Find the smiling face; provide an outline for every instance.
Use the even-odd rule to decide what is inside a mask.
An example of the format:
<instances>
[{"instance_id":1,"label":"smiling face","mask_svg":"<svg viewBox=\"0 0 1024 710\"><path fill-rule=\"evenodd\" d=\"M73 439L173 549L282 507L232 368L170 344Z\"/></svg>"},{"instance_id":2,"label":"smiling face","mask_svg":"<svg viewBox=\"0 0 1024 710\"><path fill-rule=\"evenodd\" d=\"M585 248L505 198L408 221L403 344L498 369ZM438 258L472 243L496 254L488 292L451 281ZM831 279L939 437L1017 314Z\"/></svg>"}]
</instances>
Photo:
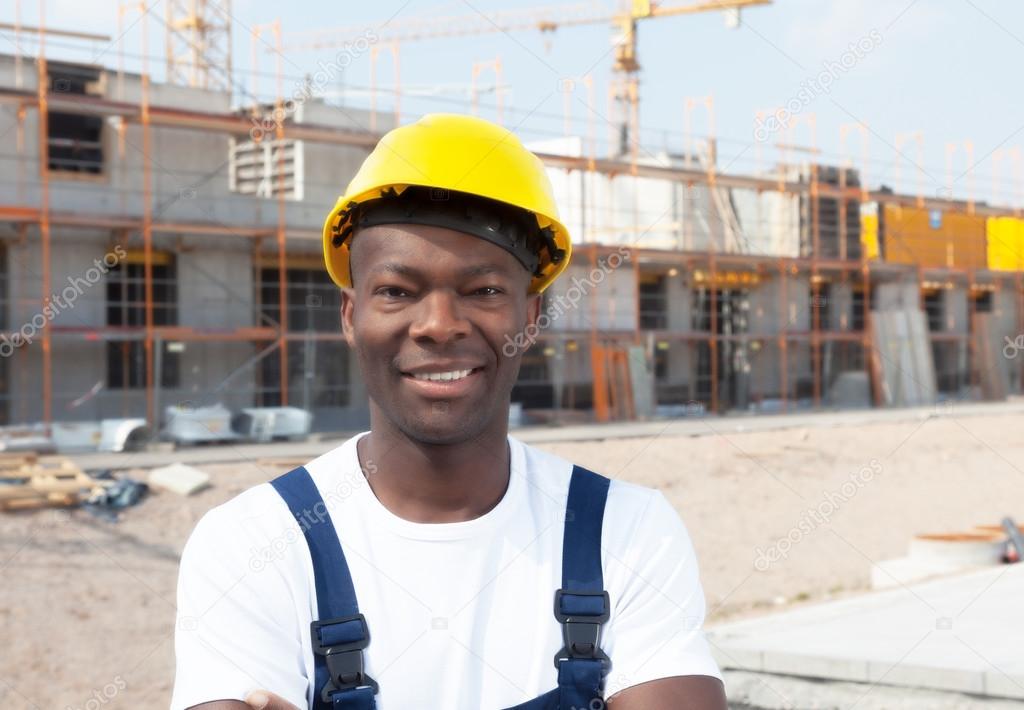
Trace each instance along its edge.
<instances>
[{"instance_id":1,"label":"smiling face","mask_svg":"<svg viewBox=\"0 0 1024 710\"><path fill-rule=\"evenodd\" d=\"M506 431L510 396L519 371L521 352L506 356L507 343L538 320L541 302L540 294L527 294L531 275L509 252L480 238L448 228L396 223L365 228L353 239L351 256L353 287L342 290L342 320L347 343L357 356L373 408L413 441L435 444L454 444L472 440L490 427Z\"/></svg>"}]
</instances>

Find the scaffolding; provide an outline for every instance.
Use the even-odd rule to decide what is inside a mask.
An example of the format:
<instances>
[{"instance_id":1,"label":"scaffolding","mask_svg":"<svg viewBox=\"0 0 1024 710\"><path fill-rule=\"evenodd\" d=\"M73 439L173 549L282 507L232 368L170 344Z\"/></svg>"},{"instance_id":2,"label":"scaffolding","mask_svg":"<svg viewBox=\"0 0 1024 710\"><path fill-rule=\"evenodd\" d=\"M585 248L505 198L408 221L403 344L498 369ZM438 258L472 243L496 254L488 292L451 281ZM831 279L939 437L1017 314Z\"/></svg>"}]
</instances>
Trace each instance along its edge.
<instances>
[{"instance_id":1,"label":"scaffolding","mask_svg":"<svg viewBox=\"0 0 1024 710\"><path fill-rule=\"evenodd\" d=\"M978 220L1021 219L1020 209L869 188L855 170L808 163L776 166L773 172L746 176L720 169L712 137L698 156L692 148L674 165L641 160L636 149L623 156L598 157L592 140L588 155L536 151L550 170L576 180L651 180L675 186L686 214L702 199L718 214L702 245L694 244L693 223L680 221L681 249L645 246L634 194L627 286L631 328L616 327L596 291L579 323L539 333L537 346L526 353L514 396L560 420L578 416L603 421L644 416L632 372L639 356L651 376L655 404L675 412L784 411L793 406L823 407L834 403L829 394L842 372L862 372L874 406L888 403L875 322L877 289L883 284L914 284L920 311L938 313L935 293L965 293L966 321L945 329L939 313L927 337L938 366L939 391L954 397L981 383L984 368L992 366L991 343L980 342L978 314L991 312L995 301L1014 303L1017 333L1024 333L1024 268L993 270L985 259L962 257L973 248L954 228L949 234L940 260L922 253L913 215L961 215ZM249 112L187 109L152 102L149 71L140 73L138 95L127 97L123 69L118 71L118 99L55 86L44 52L46 31L40 26L35 90L0 86L0 104L14 109L18 128L17 180L34 188L38 199L0 204L0 222L13 226L17 244L24 245L33 226L39 233L40 311L52 306L53 229L109 232L127 253L107 280L107 326L75 326L42 318L37 348L16 347L16 364L38 352L42 421L54 421L53 358L55 344L67 350L84 341L104 341L108 350L107 387L143 391L146 420L159 424L163 391L183 379L173 343L245 344L243 362L202 398L226 394L242 372L257 371L254 389L239 392L239 401L267 405L310 404L314 389L339 407L358 399L343 378L315 384L308 377L323 357L349 364L340 327L324 314L337 313L337 291L323 278L318 258L320 231L288 225L288 201L297 195L294 142L345 147L368 153L381 137L378 131L272 118L287 113L279 62L274 104L253 104ZM261 198L275 204L274 223L164 218L154 203L153 131L157 128L228 137L263 155L272 174ZM51 180L72 160L81 180L89 181L90 154L102 142L77 136L72 158L50 130L50 118L67 114L97 118L116 126L119 168L124 170L128 127L141 131L139 213L92 214L51 204ZM156 239L173 240L184 250L204 249L208 239L241 241L251 258L252 306L233 327L182 326L172 317L182 284L166 249L155 248ZM774 195L796 204L796 254L750 253L735 226L729 202L741 190L756 196ZM574 262L597 270L624 246L604 239L595 204L582 205ZM28 116L34 112L38 134L38 180L29 180L23 141ZM878 217L872 234L860 234L864 205L874 205ZM685 324L670 314L679 299L690 299ZM1024 352L1010 381L1018 393L1024 380ZM670 377L674 362L684 362L690 376ZM844 298L844 315L834 318L829 303ZM907 227L895 228L892 213L907 217ZM290 373L300 373L299 393L292 391ZM123 417L135 405L126 397ZM280 26L271 27L280 47Z\"/></svg>"}]
</instances>

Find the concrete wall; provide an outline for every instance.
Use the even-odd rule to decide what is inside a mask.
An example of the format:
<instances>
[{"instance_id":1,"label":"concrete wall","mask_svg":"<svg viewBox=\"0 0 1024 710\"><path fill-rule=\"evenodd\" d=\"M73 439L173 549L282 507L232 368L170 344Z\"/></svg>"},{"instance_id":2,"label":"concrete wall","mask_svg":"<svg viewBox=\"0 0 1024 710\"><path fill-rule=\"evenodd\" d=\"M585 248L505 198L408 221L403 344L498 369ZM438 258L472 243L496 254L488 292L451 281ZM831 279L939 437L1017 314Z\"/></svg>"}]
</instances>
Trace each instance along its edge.
<instances>
[{"instance_id":1,"label":"concrete wall","mask_svg":"<svg viewBox=\"0 0 1024 710\"><path fill-rule=\"evenodd\" d=\"M194 221L228 225L277 225L278 200L235 194L229 189L230 134L153 125L150 129L152 216L156 221ZM53 172L50 182L50 209L83 214L142 217L145 136L142 125L128 123L124 131L124 153L119 149L118 117L106 118L103 133L105 171L101 175L81 177ZM308 144L303 148L305 200L286 202L286 223L290 228L320 229L324 216L369 152L363 148L324 144ZM41 204L37 175L39 170L38 114L29 110L22 125L25 138L21 152L16 154L12 140L0 179L0 204ZM229 97L225 93L151 83L150 105L209 112L230 112ZM287 120L343 128L361 128L370 125L367 111L331 106L313 98L300 105ZM129 103L141 102L141 80L137 74L124 75L123 100ZM15 105L0 105L0 134L17 135ZM0 86L14 87L14 57L0 55ZM122 101L115 70L106 72L104 98ZM23 90L34 91L36 86L35 63L25 60ZM380 113L377 124L380 131L391 127L393 116Z\"/></svg>"},{"instance_id":2,"label":"concrete wall","mask_svg":"<svg viewBox=\"0 0 1024 710\"><path fill-rule=\"evenodd\" d=\"M96 230L77 230L66 235L57 236L51 253L52 273L50 293L56 297L45 312L42 301L41 251L36 229L31 228L24 244L8 242L8 330L26 336L28 343L11 354L9 383L10 415L13 420L30 421L39 419L42 414L42 328L49 315L51 324L68 327L87 328L105 325L106 316L104 271L97 267L95 261L102 263L111 246L106 233ZM106 377L106 345L78 334L54 337L52 347L52 375L53 405L55 417L65 419L89 418L102 405L96 400L69 410L69 404L86 393L101 379ZM78 416L81 412L90 412L83 417Z\"/></svg>"},{"instance_id":3,"label":"concrete wall","mask_svg":"<svg viewBox=\"0 0 1024 710\"><path fill-rule=\"evenodd\" d=\"M666 291L669 329L674 332L687 333L693 331L693 293L685 274L681 273L674 277L666 277ZM696 356L692 344L670 341L667 359L667 373L661 383L668 385L686 384L690 386L691 392L696 374Z\"/></svg>"},{"instance_id":4,"label":"concrete wall","mask_svg":"<svg viewBox=\"0 0 1024 710\"><path fill-rule=\"evenodd\" d=\"M774 278L763 281L751 291L750 316L750 327L751 341L758 339L757 345L752 345L749 356L750 370L749 384L751 392L777 398L784 392L780 368L782 355L774 336L781 331L794 332L805 332L810 330L810 284L806 276L786 278L784 287L781 279ZM795 392L797 373L809 375L811 371L809 349L790 342L786 358L787 370L786 392L789 397ZM780 312L780 298L783 304Z\"/></svg>"},{"instance_id":5,"label":"concrete wall","mask_svg":"<svg viewBox=\"0 0 1024 710\"><path fill-rule=\"evenodd\" d=\"M10 356L10 414L13 421L34 421L43 417L41 327L46 317L41 304L41 250L36 227L30 229L25 243L8 242L8 329L29 335L30 342ZM252 302L251 256L245 250L208 250L177 253L179 324L205 329L225 329L253 325ZM144 390L120 390L107 387L107 343L86 333L52 333L52 406L55 419L69 420L119 416L143 416L145 411ZM117 253L104 230L56 229L52 232L51 267L51 325L81 330L106 327L106 277L102 266L105 255ZM164 404L207 396L224 378L251 356L254 346L248 343L185 342L180 367L182 388L160 393ZM252 390L252 371L233 381L229 389ZM76 407L69 404L89 392L98 381L104 389ZM156 239L154 248L174 250L169 239ZM252 404L251 391L237 398L239 406Z\"/></svg>"},{"instance_id":6,"label":"concrete wall","mask_svg":"<svg viewBox=\"0 0 1024 710\"><path fill-rule=\"evenodd\" d=\"M966 289L962 288L944 289L943 308L943 322L946 331L961 334L967 334L970 330L968 297Z\"/></svg>"},{"instance_id":7,"label":"concrete wall","mask_svg":"<svg viewBox=\"0 0 1024 710\"><path fill-rule=\"evenodd\" d=\"M247 243L235 241L231 246L194 247L176 255L179 308L179 325L203 329L229 329L258 325L253 296L254 276L251 251L244 249Z\"/></svg>"},{"instance_id":8,"label":"concrete wall","mask_svg":"<svg viewBox=\"0 0 1024 710\"><path fill-rule=\"evenodd\" d=\"M723 222L706 187L624 176L612 179L597 174L548 170L564 220L578 243L594 240L610 244L701 250L713 243L732 251L789 255L798 249L799 213L796 197L736 190L726 196L751 244L722 245ZM235 194L228 188L230 135L166 127L151 128L151 214L156 221L201 221L225 227L278 224L278 200ZM176 253L180 325L216 330L256 325L251 239L229 234L221 235L155 234L156 247ZM631 332L635 329L637 292L632 262L622 259L596 277L583 250L547 294L549 330L567 337L591 330ZM104 127L106 170L98 179L51 179L50 206L53 211L108 216L142 216L143 136L141 125L126 126L123 156L119 154L117 119L109 118ZM106 378L106 343L66 334L53 339L53 413L62 420L143 414L145 392L104 390L75 408L68 405ZM804 333L810 329L809 285L805 277L787 279L785 305L779 313L781 281L773 276L751 290L749 340L744 346L751 368L749 390L774 396L781 392L780 355L773 336L781 329ZM318 231L325 214L368 153L366 149L318 144L304 145L304 200L285 203L285 222L289 229ZM205 400L260 347L248 342L184 342L181 357L181 387L160 393L161 404ZM12 224L0 224L0 237L9 243L8 324L14 331L40 313L41 269L38 230L32 227L21 245ZM118 238L137 248L142 244L138 233L118 235L103 230L54 227L51 256L53 291L59 293L71 279L85 278ZM29 110L24 123L21 156L0 155L0 204L39 205L37 115ZM42 416L40 343L35 342L10 355L11 419L30 422ZM312 99L302 102L288 120L349 129L370 129L369 113ZM84 286L71 307L58 311L53 323L84 328L105 326L105 288L102 281ZM223 93L153 84L150 103L200 111L230 111L229 98ZM361 426L368 421L366 398L355 358L349 357L352 407L318 413L318 424L337 427ZM685 273L667 280L669 329L685 333L692 329L692 288ZM697 354L694 344L671 342L666 382L695 386ZM876 308L918 307L917 282L880 284ZM852 286L835 283L827 306L834 329L848 329L852 321ZM256 371L251 367L239 373L218 399L235 408L251 403ZM993 321L1007 338L1018 336L1014 293L995 293ZM967 303L964 291L949 291L945 300L947 329L967 333ZM107 72L104 96L133 103L141 99L140 77L126 74L122 91L113 72ZM787 392L794 392L798 373L810 373L809 347L793 344L789 351ZM14 105L0 105L0 135L18 135ZM582 141L574 139L533 146L538 149L582 155ZM0 55L0 86L14 87L14 58ZM318 253L318 239L300 241L291 236L289 253ZM34 92L36 77L34 61L23 61L23 90ZM375 122L378 130L391 128L394 116L382 111ZM662 155L651 161L679 165L678 156ZM585 342L580 342L579 361L589 363ZM590 372L579 368L573 380L588 381ZM273 239L263 241L262 251L274 251Z\"/></svg>"},{"instance_id":9,"label":"concrete wall","mask_svg":"<svg viewBox=\"0 0 1024 710\"><path fill-rule=\"evenodd\" d=\"M827 310L832 329L838 331L852 331L853 315L853 286L849 281L845 282L836 281L830 284L830 295Z\"/></svg>"},{"instance_id":10,"label":"concrete wall","mask_svg":"<svg viewBox=\"0 0 1024 710\"><path fill-rule=\"evenodd\" d=\"M636 306L638 295L632 264L617 253L601 258L607 260L604 267L592 268L585 258L574 259L560 276L545 293L545 312L551 320L549 329L555 331L589 331L592 324L601 330L633 331L636 326Z\"/></svg>"},{"instance_id":11,"label":"concrete wall","mask_svg":"<svg viewBox=\"0 0 1024 710\"><path fill-rule=\"evenodd\" d=\"M734 343L722 343L723 352L732 360L718 371L721 379L719 394L728 406L744 406L751 395L774 397L782 395L781 355L775 336L782 330L802 334L811 328L810 285L806 275L787 279L785 287L785 308L779 313L779 301L784 286L778 278L767 279L749 288L749 301L747 337ZM669 341L667 374L658 383L668 387L687 386L691 397L696 397L698 380L698 349L705 346L692 342ZM667 280L670 328L676 332L685 333L693 331L693 291L684 274ZM786 394L790 397L794 396L800 383L810 378L810 350L807 344L792 342L788 345ZM730 367L736 370L735 401L727 402L726 379ZM839 309L850 309L849 293L840 292L832 307Z\"/></svg>"},{"instance_id":12,"label":"concrete wall","mask_svg":"<svg viewBox=\"0 0 1024 710\"><path fill-rule=\"evenodd\" d=\"M256 325L252 260L255 246L251 238L230 234L232 226L278 225L278 200L232 193L229 184L229 134L155 126L150 129L151 216L155 222L207 222L228 229L225 235L154 234L154 247L176 253L178 285L178 324L202 330L225 330ZM135 123L125 125L123 156L118 147L118 118L110 117L104 123L104 174L82 177L54 174L50 182L49 206L53 212L115 217L143 216L143 128ZM145 411L145 390L122 391L107 388L107 343L82 336L54 335L52 352L53 412L56 419L88 419L110 416L142 416ZM245 342L180 342L180 388L159 391L159 406L185 402L221 401L233 408L252 405L257 365L236 373L262 346ZM328 211L369 152L363 148L308 143L303 146L304 200L286 202L286 228L318 231ZM51 276L54 293L68 284L67 278L85 278L94 262L119 242L130 248L141 248L141 234L54 226L51 233ZM38 227L29 227L24 245L19 245L14 224L0 224L0 238L9 243L9 285L7 321L13 331L40 312L42 275ZM38 114L28 110L22 128L24 138L20 155L0 156L0 204L39 205ZM34 421L42 417L42 346L35 341L11 354L9 406L12 421ZM209 112L230 112L230 98L222 93L152 83L149 95L150 105ZM74 307L59 311L52 324L96 329L106 325L106 283L101 279L75 296ZM286 120L352 129L368 129L370 122L367 111L332 106L309 98ZM112 70L102 80L104 98L132 103L141 101L141 77L127 73L121 86ZM321 417L347 427L368 421L363 384L354 381L350 412L318 412ZM0 105L0 134L11 136L9 153L13 153L18 128L13 104ZM0 55L0 86L14 87L14 57ZM306 242L291 236L288 253L319 254L319 238ZM36 91L36 65L24 59L21 89ZM99 382L105 387L73 410L65 406ZM377 118L378 131L392 127L393 115L381 113ZM263 241L262 252L274 252L277 246L272 239ZM229 385L220 393L216 389L234 373ZM348 369L358 372L353 357Z\"/></svg>"},{"instance_id":13,"label":"concrete wall","mask_svg":"<svg viewBox=\"0 0 1024 710\"><path fill-rule=\"evenodd\" d=\"M688 251L702 251L712 248L721 252L795 257L799 255L800 206L799 196L751 190L719 188L717 198L705 185L688 185L675 181L625 175L612 177L592 172L547 168L563 222L577 239L608 244L642 244L647 247ZM575 136L532 142L527 146L536 151L585 158L586 149L582 138ZM689 167L683 157L662 152L656 155L645 154L638 159L639 164L670 167Z\"/></svg>"},{"instance_id":14,"label":"concrete wall","mask_svg":"<svg viewBox=\"0 0 1024 710\"><path fill-rule=\"evenodd\" d=\"M908 278L905 279L877 284L874 294L873 310L919 309L921 304L918 284L916 279Z\"/></svg>"},{"instance_id":15,"label":"concrete wall","mask_svg":"<svg viewBox=\"0 0 1024 710\"><path fill-rule=\"evenodd\" d=\"M1012 290L1002 289L993 293L993 306L990 323L992 340L996 345L1001 356L996 359L1004 369L1011 391L1019 392L1021 388L1022 364L1024 353L1007 346L1008 343L1017 344L1024 335L1019 326L1017 296ZM1007 353L1015 354L1013 358L1008 357Z\"/></svg>"},{"instance_id":16,"label":"concrete wall","mask_svg":"<svg viewBox=\"0 0 1024 710\"><path fill-rule=\"evenodd\" d=\"M212 248L177 251L179 324L211 333L257 324L251 252L243 249ZM146 401L144 389L123 390L109 387L107 379L107 343L86 333L52 335L52 412L56 420L86 420L108 417L145 416ZM11 331L18 331L23 325L33 341L9 354L9 419L14 422L39 421L43 415L42 392L42 345L32 320L42 325L40 301L39 242L31 230L24 246L9 243L9 289L8 322ZM179 403L208 404L220 402L233 409L254 405L258 365L250 360L265 344L236 341L207 341L187 340L178 342L180 387L159 389L157 409ZM105 233L54 230L52 291L59 296L63 290L70 295L68 308L58 308L52 324L80 328L103 328L106 324L106 281L93 264L112 248ZM353 357L347 365L353 389L348 410L316 410L318 428L353 427L368 421L366 397ZM68 405L89 392L99 382L102 389L75 408ZM299 383L292 382L292 403L298 405ZM69 285L69 277L82 288L80 294ZM175 247L157 240L156 249ZM332 363L318 363L317 367L330 367Z\"/></svg>"}]
</instances>

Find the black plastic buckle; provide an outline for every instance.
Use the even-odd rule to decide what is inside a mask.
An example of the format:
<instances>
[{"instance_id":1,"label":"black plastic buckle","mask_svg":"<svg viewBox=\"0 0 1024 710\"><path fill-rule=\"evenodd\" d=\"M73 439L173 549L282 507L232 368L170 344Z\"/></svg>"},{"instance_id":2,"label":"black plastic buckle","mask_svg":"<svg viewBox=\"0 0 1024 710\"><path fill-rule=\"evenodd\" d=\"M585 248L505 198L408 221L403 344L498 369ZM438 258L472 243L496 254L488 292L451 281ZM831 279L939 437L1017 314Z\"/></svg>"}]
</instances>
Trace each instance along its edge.
<instances>
[{"instance_id":1,"label":"black plastic buckle","mask_svg":"<svg viewBox=\"0 0 1024 710\"><path fill-rule=\"evenodd\" d=\"M324 656L330 678L321 691L321 697L324 702L331 703L331 693L367 686L371 687L376 695L379 689L378 683L365 672L363 655L362 651L369 645L370 637L368 626L363 614L311 622L311 639L314 653ZM319 633L320 627L343 623L356 620L361 623L363 632L360 640L348 643L329 646L322 644Z\"/></svg>"},{"instance_id":2,"label":"black plastic buckle","mask_svg":"<svg viewBox=\"0 0 1024 710\"><path fill-rule=\"evenodd\" d=\"M611 663L610 659L599 646L600 633L602 624L610 618L610 605L608 591L590 592L582 592L560 589L556 591L554 603L554 613L557 620L562 624L563 638L563 648L554 655L554 664L557 669L561 661L571 659L587 659L600 660L605 673L610 667ZM562 595L603 597L603 612L596 615L576 615L566 614L561 611Z\"/></svg>"}]
</instances>

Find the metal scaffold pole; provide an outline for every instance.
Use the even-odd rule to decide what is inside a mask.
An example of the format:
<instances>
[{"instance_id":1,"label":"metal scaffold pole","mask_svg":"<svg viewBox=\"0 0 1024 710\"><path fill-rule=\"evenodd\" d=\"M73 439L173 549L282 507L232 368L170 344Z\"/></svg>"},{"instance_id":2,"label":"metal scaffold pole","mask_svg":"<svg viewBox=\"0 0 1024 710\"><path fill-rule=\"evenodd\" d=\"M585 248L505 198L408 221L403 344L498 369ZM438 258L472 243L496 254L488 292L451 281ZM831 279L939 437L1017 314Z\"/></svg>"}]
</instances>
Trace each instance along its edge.
<instances>
[{"instance_id":1,"label":"metal scaffold pole","mask_svg":"<svg viewBox=\"0 0 1024 710\"><path fill-rule=\"evenodd\" d=\"M280 19L276 19L272 25L277 56L276 67L276 94L275 107L278 118L275 123L275 138L277 153L276 171L277 175L277 217L276 240L278 252L279 306L279 342L281 406L289 406L289 352L288 333L289 323L287 303L288 284L287 265L287 246L284 159L286 134L285 129L283 89L282 38Z\"/></svg>"},{"instance_id":2,"label":"metal scaffold pole","mask_svg":"<svg viewBox=\"0 0 1024 710\"><path fill-rule=\"evenodd\" d=\"M44 308L48 305L51 297L51 265L50 260L51 238L49 179L48 108L48 76L45 52L45 35L44 2L40 2L39 7L40 16L39 31L39 56L37 62L37 83L39 150L40 198L39 223L41 243L41 303ZM43 317L41 342L42 348L42 405L43 423L48 428L52 422L52 371L51 328L50 319Z\"/></svg>"}]
</instances>

